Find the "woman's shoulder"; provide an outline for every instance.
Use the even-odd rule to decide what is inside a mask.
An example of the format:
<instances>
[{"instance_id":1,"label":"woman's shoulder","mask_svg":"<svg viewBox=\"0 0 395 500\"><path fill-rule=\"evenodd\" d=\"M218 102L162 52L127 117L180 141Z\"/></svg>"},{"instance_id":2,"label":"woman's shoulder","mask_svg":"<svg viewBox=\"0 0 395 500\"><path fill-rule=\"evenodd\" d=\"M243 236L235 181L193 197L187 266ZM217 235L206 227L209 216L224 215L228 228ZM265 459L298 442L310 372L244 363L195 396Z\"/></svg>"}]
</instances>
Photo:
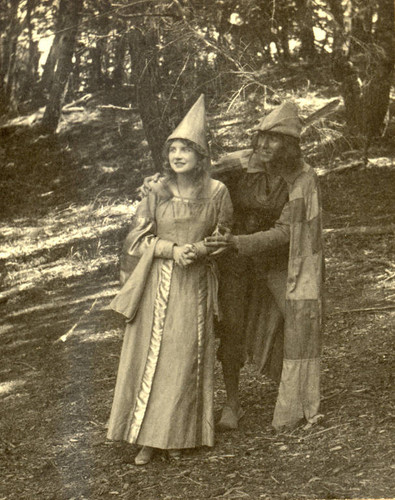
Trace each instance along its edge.
<instances>
[{"instance_id":1,"label":"woman's shoulder","mask_svg":"<svg viewBox=\"0 0 395 500\"><path fill-rule=\"evenodd\" d=\"M224 183L216 179L210 178L208 182L208 192L210 196L212 198L223 195L224 193L228 191L228 190Z\"/></svg>"}]
</instances>

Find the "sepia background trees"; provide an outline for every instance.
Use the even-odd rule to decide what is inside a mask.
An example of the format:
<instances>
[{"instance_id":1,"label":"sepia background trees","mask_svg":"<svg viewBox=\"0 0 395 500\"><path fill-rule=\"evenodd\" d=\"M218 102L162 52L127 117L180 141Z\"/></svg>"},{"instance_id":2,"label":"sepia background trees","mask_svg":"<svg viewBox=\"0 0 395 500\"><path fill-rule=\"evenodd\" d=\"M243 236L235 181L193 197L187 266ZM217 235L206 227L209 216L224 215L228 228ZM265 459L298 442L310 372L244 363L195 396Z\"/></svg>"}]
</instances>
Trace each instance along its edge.
<instances>
[{"instance_id":1,"label":"sepia background trees","mask_svg":"<svg viewBox=\"0 0 395 500\"><path fill-rule=\"evenodd\" d=\"M192 93L204 92L215 102L230 102L235 95L254 95L264 100L276 92L276 81L270 77L271 69L284 65L330 68L332 81L340 86L346 112L347 133L358 147L368 147L372 137L380 134L385 125L394 65L394 8L392 0L163 0L4 0L0 8L0 112L3 117L24 114L45 105L41 126L46 133L55 133L63 105L74 101L89 93L109 92L129 95L130 105L139 110L145 133L155 164L159 168L162 143L169 130L185 111L185 102Z\"/></svg>"}]
</instances>

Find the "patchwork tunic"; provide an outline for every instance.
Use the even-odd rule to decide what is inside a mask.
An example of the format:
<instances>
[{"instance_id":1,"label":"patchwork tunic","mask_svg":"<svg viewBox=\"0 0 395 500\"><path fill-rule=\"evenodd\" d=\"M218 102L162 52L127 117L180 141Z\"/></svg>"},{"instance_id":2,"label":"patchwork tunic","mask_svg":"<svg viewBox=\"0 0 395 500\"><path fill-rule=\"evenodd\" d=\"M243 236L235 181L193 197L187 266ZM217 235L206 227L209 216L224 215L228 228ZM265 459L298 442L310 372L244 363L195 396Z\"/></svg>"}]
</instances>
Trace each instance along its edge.
<instances>
[{"instance_id":1,"label":"patchwork tunic","mask_svg":"<svg viewBox=\"0 0 395 500\"><path fill-rule=\"evenodd\" d=\"M174 196L161 187L140 202L134 221L135 225L127 239L128 256L140 258L137 266L112 304L112 308L129 318L126 328L108 431L108 438L164 449L190 448L202 445L214 446L213 396L214 343L213 326L213 315L216 305L217 283L214 264L209 258L204 256L185 268L176 265L172 259L173 244L195 243L201 255L206 252L202 239L212 234L218 223L230 226L232 216L232 207L227 189L221 182L209 179L198 199L187 199Z\"/></svg>"},{"instance_id":2,"label":"patchwork tunic","mask_svg":"<svg viewBox=\"0 0 395 500\"><path fill-rule=\"evenodd\" d=\"M305 164L292 178L287 179L289 190L289 202L285 205L282 213L274 228L267 231L235 237L238 251L241 255L252 255L275 248L289 241L290 245L285 310L284 343L284 357L278 396L272 424L276 428L293 425L303 418L312 423L317 419L320 400L320 360L321 338L323 262L321 207L318 179L312 168Z\"/></svg>"}]
</instances>

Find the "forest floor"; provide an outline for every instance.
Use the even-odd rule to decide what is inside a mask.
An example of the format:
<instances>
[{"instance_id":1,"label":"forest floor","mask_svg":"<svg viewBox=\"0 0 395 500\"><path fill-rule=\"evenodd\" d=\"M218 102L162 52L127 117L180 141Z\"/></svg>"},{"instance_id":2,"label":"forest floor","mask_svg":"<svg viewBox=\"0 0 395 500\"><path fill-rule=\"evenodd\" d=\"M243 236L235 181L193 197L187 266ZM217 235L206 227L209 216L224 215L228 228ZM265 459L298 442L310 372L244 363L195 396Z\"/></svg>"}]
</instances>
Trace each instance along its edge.
<instances>
[{"instance_id":1,"label":"forest floor","mask_svg":"<svg viewBox=\"0 0 395 500\"><path fill-rule=\"evenodd\" d=\"M327 316L323 340L322 373L322 420L316 426L275 433L270 426L276 395L276 386L258 373L251 363L242 371L241 398L246 414L236 432L217 433L215 448L188 451L181 460L170 460L160 452L147 467L134 466L135 446L105 441L105 426L110 410L122 338L122 321L106 309L118 286L118 252L132 213L134 191L144 175L150 172L150 161L141 126L133 111L100 108L93 99L84 109L65 115L56 138L38 136L25 120L3 130L0 151L1 180L0 269L3 284L0 295L1 364L0 369L0 499L131 499L295 499L395 498L393 447L393 423L395 414L391 392L394 354L393 342L395 283L394 244L394 201L395 169L392 160L395 148L387 140L372 147L368 164L322 177L325 229L366 226L382 228L382 234L327 232L325 238L327 270ZM216 117L217 141L234 150L234 144L246 145L246 137L226 124L236 118L230 111L228 116ZM314 163L320 170L353 163L353 156L339 155L330 162L324 158ZM217 417L225 396L220 369L217 365L215 406ZM250 116L242 103L237 112ZM314 96L305 96L305 102L314 102Z\"/></svg>"}]
</instances>

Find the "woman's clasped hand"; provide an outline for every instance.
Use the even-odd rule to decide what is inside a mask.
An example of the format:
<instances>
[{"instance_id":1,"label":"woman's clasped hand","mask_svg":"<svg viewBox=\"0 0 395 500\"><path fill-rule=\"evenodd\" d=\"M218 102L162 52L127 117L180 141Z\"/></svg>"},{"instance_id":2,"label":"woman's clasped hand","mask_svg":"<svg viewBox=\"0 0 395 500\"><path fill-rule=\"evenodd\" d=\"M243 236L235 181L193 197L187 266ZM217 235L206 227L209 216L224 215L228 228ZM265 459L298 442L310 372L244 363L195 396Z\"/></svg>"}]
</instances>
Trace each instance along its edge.
<instances>
[{"instance_id":1,"label":"woman's clasped hand","mask_svg":"<svg viewBox=\"0 0 395 500\"><path fill-rule=\"evenodd\" d=\"M197 253L192 244L186 244L178 247L176 244L173 248L173 258L177 265L182 267L186 267L196 261L197 257Z\"/></svg>"}]
</instances>

